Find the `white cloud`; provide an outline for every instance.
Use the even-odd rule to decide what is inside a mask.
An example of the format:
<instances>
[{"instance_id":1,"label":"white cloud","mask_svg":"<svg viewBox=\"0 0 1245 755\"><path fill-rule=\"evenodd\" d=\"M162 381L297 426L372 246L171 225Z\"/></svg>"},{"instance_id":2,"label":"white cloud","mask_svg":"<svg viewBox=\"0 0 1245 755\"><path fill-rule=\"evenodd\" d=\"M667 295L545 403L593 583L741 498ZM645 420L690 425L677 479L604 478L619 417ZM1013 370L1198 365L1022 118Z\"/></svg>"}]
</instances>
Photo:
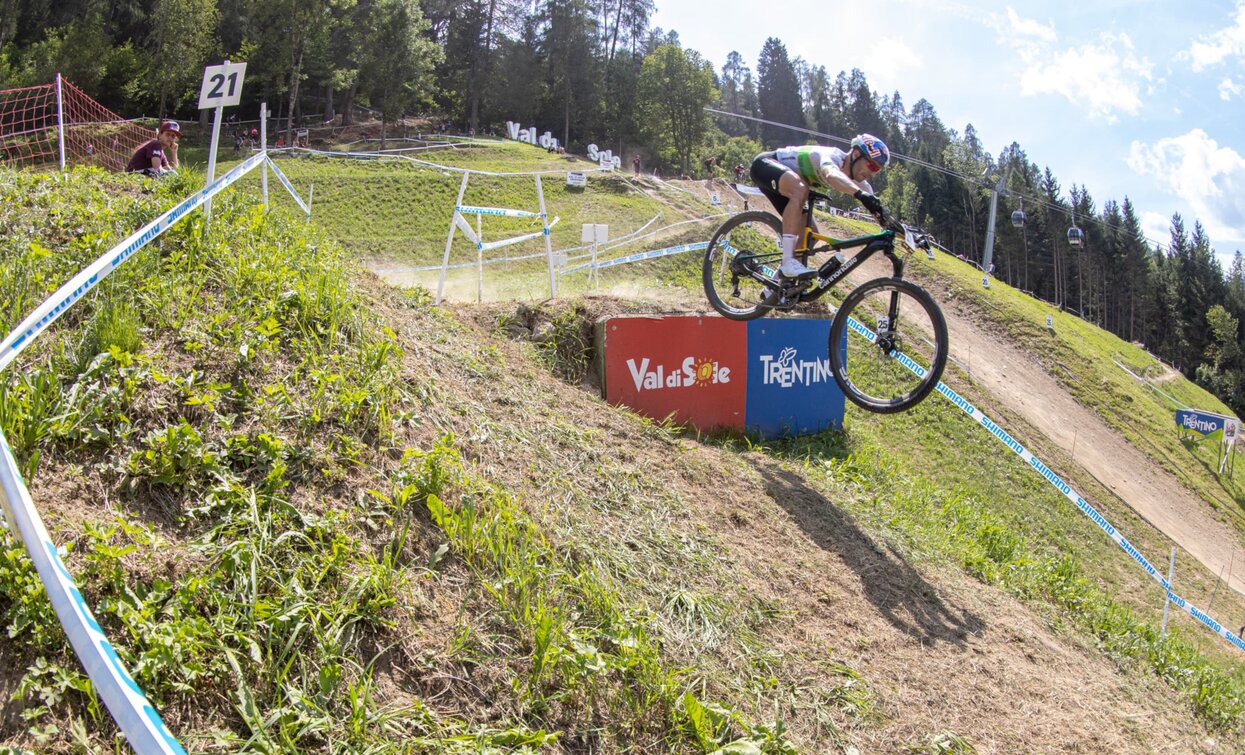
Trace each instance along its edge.
<instances>
[{"instance_id":1,"label":"white cloud","mask_svg":"<svg viewBox=\"0 0 1245 755\"><path fill-rule=\"evenodd\" d=\"M1137 55L1131 39L1127 34L1102 33L1096 40L1073 47L1058 48L1058 36L1054 26L1023 18L1008 7L1006 21L996 16L991 22L1003 44L1011 46L1023 65L1023 72L1019 75L1020 94L1026 96L1049 94L1059 95L1084 108L1090 116L1114 124L1119 114L1136 115L1142 110L1142 96L1153 82L1150 61Z\"/></svg>"},{"instance_id":2,"label":"white cloud","mask_svg":"<svg viewBox=\"0 0 1245 755\"><path fill-rule=\"evenodd\" d=\"M1150 146L1134 140L1127 163L1138 174L1155 176L1192 208L1195 219L1200 220L1212 238L1245 239L1245 158L1230 147L1222 147L1203 130L1195 129L1181 136L1162 139Z\"/></svg>"},{"instance_id":3,"label":"white cloud","mask_svg":"<svg viewBox=\"0 0 1245 755\"><path fill-rule=\"evenodd\" d=\"M1239 96L1243 91L1242 87L1230 78L1224 78L1218 86L1218 90L1220 98L1225 101L1230 101L1235 96Z\"/></svg>"},{"instance_id":4,"label":"white cloud","mask_svg":"<svg viewBox=\"0 0 1245 755\"><path fill-rule=\"evenodd\" d=\"M1186 55L1192 60L1192 68L1194 72L1199 72L1206 68L1222 63L1230 58L1245 57L1245 0L1238 0L1233 26L1224 28L1193 43Z\"/></svg>"},{"instance_id":5,"label":"white cloud","mask_svg":"<svg viewBox=\"0 0 1245 755\"><path fill-rule=\"evenodd\" d=\"M1157 242L1165 247L1170 240L1171 228L1171 218L1152 211L1144 211L1138 219L1144 236L1151 242Z\"/></svg>"},{"instance_id":6,"label":"white cloud","mask_svg":"<svg viewBox=\"0 0 1245 755\"><path fill-rule=\"evenodd\" d=\"M1057 34L1053 25L1044 25L1034 19L1021 19L1013 8L1008 7L1007 12L1009 30L1024 37L1030 37L1037 40L1051 44L1057 42Z\"/></svg>"},{"instance_id":7,"label":"white cloud","mask_svg":"<svg viewBox=\"0 0 1245 755\"><path fill-rule=\"evenodd\" d=\"M872 55L868 56L867 71L871 83L876 79L882 87L889 89L904 82L908 72L920 70L924 64L921 55L910 46L908 42L899 37L883 37L875 49L885 50L885 55Z\"/></svg>"}]
</instances>

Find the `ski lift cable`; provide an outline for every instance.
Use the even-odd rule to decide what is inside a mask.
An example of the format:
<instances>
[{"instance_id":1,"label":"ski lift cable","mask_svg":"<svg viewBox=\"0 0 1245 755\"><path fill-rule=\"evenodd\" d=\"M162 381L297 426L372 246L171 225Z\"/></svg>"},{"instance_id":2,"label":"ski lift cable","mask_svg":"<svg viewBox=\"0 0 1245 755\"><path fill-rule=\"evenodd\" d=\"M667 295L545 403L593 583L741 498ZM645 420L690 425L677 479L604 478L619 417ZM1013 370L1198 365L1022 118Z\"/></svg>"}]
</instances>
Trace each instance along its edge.
<instances>
[{"instance_id":1,"label":"ski lift cable","mask_svg":"<svg viewBox=\"0 0 1245 755\"><path fill-rule=\"evenodd\" d=\"M746 120L779 127L844 144L849 144L851 140L805 128L748 115L706 107L704 111L715 114L734 117ZM892 157L914 164L977 186L992 191L994 186L976 177L965 175L945 167L933 164L921 159L896 152L891 150ZM1043 198L1008 189L1008 193L1023 199L1027 197L1030 201L1044 208L1050 212L1062 214L1075 204L1069 201L1069 207L1061 206ZM1108 230L1117 231L1121 229L1096 216L1091 216L1092 221ZM1163 243L1142 234L1141 239L1154 246L1162 247Z\"/></svg>"}]
</instances>

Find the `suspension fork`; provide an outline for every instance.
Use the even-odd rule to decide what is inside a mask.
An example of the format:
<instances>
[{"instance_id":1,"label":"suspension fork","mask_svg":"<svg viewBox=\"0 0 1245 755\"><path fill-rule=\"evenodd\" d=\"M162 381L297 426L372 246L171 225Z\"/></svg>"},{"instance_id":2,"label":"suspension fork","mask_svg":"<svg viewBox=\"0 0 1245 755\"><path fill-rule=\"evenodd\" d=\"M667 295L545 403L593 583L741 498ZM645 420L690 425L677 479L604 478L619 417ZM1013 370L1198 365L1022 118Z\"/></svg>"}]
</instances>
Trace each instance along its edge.
<instances>
[{"instance_id":1,"label":"suspension fork","mask_svg":"<svg viewBox=\"0 0 1245 755\"><path fill-rule=\"evenodd\" d=\"M885 333L878 332L879 345L884 352L888 353L894 348L895 342L894 334L898 332L899 305L901 298L899 291L892 291L887 311L887 324ZM884 254L890 259L893 269L893 274L896 279L903 279L904 261L894 250L893 246L884 250Z\"/></svg>"}]
</instances>

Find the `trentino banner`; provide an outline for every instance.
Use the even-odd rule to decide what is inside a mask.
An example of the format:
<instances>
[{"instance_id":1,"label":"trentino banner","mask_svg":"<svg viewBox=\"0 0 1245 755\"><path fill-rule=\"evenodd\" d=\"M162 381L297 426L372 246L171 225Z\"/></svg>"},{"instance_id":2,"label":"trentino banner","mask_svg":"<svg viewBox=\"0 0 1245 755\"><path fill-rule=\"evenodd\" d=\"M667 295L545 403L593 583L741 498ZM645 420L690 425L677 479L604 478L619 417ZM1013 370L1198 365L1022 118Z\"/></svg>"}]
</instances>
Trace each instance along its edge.
<instances>
[{"instance_id":1,"label":"trentino banner","mask_svg":"<svg viewBox=\"0 0 1245 755\"><path fill-rule=\"evenodd\" d=\"M1225 428L1230 418L1218 414L1188 409L1184 409L1175 411L1175 421L1182 434L1190 434L1199 436L1198 440L1207 439L1222 439Z\"/></svg>"},{"instance_id":2,"label":"trentino banner","mask_svg":"<svg viewBox=\"0 0 1245 755\"><path fill-rule=\"evenodd\" d=\"M826 350L830 325L827 319L762 319L744 323L716 317L682 316L637 317L621 316L606 319L599 328L599 353L603 354L604 395L610 403L624 405L655 419L671 418L704 431L731 429L769 438L806 434L841 426L846 402L832 375Z\"/></svg>"}]
</instances>

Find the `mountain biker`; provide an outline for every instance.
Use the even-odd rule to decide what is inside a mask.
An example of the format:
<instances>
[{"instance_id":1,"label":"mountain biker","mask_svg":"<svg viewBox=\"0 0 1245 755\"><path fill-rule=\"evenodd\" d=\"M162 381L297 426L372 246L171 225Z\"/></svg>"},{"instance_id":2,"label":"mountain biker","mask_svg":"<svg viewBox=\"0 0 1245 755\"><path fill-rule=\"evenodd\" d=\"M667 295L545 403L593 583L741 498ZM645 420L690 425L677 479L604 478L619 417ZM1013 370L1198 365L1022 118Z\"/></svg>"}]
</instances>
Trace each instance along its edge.
<instances>
[{"instance_id":1,"label":"mountain biker","mask_svg":"<svg viewBox=\"0 0 1245 755\"><path fill-rule=\"evenodd\" d=\"M853 138L846 152L838 148L815 145L785 147L758 155L752 163L750 175L757 188L768 197L782 218L782 261L779 271L787 278L807 277L816 272L794 258L795 246L802 231L803 209L811 187L820 190L830 189L851 194L872 214L880 217L885 211L881 202L874 194L868 179L883 169L890 161L890 152L882 140L872 135L863 133Z\"/></svg>"}]
</instances>

